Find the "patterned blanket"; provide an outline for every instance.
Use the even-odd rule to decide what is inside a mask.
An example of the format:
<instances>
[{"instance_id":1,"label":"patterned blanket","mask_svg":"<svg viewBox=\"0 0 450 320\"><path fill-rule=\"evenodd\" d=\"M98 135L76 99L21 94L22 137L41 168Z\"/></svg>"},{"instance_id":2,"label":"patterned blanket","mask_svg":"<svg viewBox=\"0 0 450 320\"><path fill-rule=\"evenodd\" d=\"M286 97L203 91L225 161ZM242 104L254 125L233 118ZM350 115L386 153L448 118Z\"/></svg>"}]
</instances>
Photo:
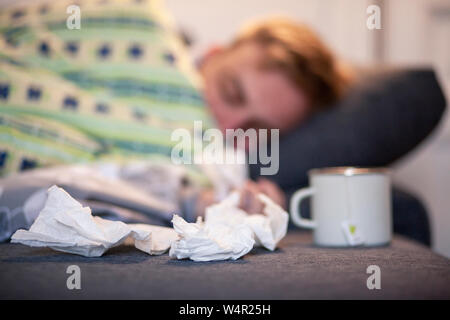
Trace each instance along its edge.
<instances>
[{"instance_id":1,"label":"patterned blanket","mask_svg":"<svg viewBox=\"0 0 450 320\"><path fill-rule=\"evenodd\" d=\"M0 175L41 166L70 163L84 163L99 160L125 162L137 159L156 159L166 161L175 142L170 141L171 132L177 128L192 129L194 120L202 120L208 125L209 121L199 89L199 81L171 19L165 10L160 0L116 0L94 1L59 1L35 1L22 5L11 5L0 9ZM70 29L67 22L71 15L67 7L76 3L80 9L80 29Z\"/></svg>"}]
</instances>

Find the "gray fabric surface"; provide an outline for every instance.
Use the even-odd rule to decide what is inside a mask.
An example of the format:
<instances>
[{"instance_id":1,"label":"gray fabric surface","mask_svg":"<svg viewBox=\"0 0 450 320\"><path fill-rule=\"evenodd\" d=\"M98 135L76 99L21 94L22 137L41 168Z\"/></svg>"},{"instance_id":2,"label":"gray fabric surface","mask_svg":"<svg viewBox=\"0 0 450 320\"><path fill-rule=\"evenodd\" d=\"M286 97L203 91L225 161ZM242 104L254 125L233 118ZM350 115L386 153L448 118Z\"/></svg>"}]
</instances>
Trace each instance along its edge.
<instances>
[{"instance_id":1,"label":"gray fabric surface","mask_svg":"<svg viewBox=\"0 0 450 320\"><path fill-rule=\"evenodd\" d=\"M282 241L281 248L272 253L259 248L240 260L202 263L172 260L167 256L150 256L126 246L114 248L101 258L89 258L57 252L46 248L32 248L17 244L0 244L0 298L75 299L256 299L309 299L314 298L337 299L389 299L393 298L408 299L450 299L450 260L435 254L427 248L401 237L396 237L391 245L386 247L365 249L340 249L318 248L311 245L311 234L304 232L293 231ZM66 286L66 268L74 264L81 268L81 290L68 290ZM381 290L368 290L366 286L367 277L366 268L374 263L381 268Z\"/></svg>"}]
</instances>

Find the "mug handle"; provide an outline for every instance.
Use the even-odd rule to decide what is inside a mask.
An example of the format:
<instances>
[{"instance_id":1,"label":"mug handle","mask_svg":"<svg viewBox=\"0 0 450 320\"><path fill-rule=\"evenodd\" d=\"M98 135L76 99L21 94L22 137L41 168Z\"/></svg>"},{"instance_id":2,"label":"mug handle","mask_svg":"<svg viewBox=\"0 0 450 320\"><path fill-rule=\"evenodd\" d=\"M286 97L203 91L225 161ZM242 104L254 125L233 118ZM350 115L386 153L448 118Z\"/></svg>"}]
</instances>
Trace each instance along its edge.
<instances>
[{"instance_id":1,"label":"mug handle","mask_svg":"<svg viewBox=\"0 0 450 320\"><path fill-rule=\"evenodd\" d=\"M303 188L295 192L292 197L290 203L290 216L293 221L297 226L306 228L311 229L315 228L317 225L316 221L309 219L302 218L300 209L300 205L301 201L307 197L311 197L316 191L311 187L307 188Z\"/></svg>"}]
</instances>

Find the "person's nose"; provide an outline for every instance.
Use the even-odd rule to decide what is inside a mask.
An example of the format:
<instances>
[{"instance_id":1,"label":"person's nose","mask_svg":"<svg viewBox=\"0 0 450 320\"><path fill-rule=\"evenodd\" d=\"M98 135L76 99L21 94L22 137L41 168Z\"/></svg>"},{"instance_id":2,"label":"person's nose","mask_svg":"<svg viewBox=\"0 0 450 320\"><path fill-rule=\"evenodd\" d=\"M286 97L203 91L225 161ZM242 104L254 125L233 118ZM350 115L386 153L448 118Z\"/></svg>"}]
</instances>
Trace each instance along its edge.
<instances>
[{"instance_id":1,"label":"person's nose","mask_svg":"<svg viewBox=\"0 0 450 320\"><path fill-rule=\"evenodd\" d=\"M243 127L246 123L250 117L249 112L245 106L240 106L238 107L230 105L210 93L206 95L208 105L215 119L221 130L221 131L225 132L226 129L235 129Z\"/></svg>"},{"instance_id":2,"label":"person's nose","mask_svg":"<svg viewBox=\"0 0 450 320\"><path fill-rule=\"evenodd\" d=\"M247 123L249 119L249 115L246 111L242 110L230 110L227 115L226 117L223 117L219 124L221 127L222 131L224 131L227 129L236 129L241 128L246 129L242 127Z\"/></svg>"}]
</instances>

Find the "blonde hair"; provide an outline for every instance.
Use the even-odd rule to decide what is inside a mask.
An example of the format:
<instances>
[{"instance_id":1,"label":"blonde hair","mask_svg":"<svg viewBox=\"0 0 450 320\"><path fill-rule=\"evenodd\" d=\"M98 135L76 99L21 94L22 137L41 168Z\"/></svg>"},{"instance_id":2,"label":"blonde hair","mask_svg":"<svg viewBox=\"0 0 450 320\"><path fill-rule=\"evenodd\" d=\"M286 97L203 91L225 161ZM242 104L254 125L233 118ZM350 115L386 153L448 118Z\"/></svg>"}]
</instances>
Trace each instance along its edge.
<instances>
[{"instance_id":1,"label":"blonde hair","mask_svg":"<svg viewBox=\"0 0 450 320\"><path fill-rule=\"evenodd\" d=\"M263 51L263 58L259 65L260 68L273 69L278 69L285 73L292 81L308 95L314 109L326 108L341 98L345 92L352 78L349 68L346 70L316 34L308 27L285 18L274 18L248 26L243 29L227 50L232 50L244 44L252 43L258 45Z\"/></svg>"}]
</instances>

